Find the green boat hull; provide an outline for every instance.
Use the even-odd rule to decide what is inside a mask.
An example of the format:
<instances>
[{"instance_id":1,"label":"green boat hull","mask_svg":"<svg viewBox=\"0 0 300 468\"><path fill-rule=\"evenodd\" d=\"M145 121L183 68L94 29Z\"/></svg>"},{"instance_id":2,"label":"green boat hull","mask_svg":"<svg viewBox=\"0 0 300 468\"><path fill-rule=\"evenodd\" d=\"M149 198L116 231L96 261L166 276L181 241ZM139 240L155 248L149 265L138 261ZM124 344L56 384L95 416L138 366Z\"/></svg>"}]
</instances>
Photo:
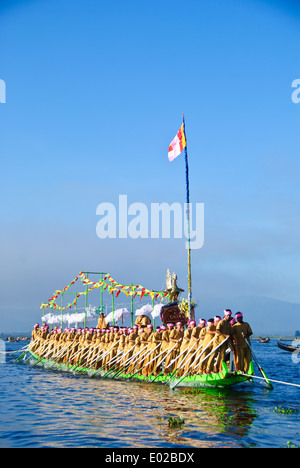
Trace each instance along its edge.
<instances>
[{"instance_id":1,"label":"green boat hull","mask_svg":"<svg viewBox=\"0 0 300 468\"><path fill-rule=\"evenodd\" d=\"M157 377L153 376L146 377L142 375L123 374L118 372L110 372L108 375L107 371L98 371L89 369L84 367L72 366L62 363L58 363L43 358L41 359L31 351L32 356L44 365L54 363L57 369L60 369L64 371L87 373L91 377L108 378L122 380L133 380L143 382L151 382L164 384L172 382L172 386L198 388L202 387L211 388L224 388L231 387L249 380L249 377L246 377L238 372L230 373L225 362L222 363L222 372L208 375L198 375L188 376L178 380L174 378L170 379L170 375ZM250 376L254 374L254 369L252 361L247 374Z\"/></svg>"}]
</instances>

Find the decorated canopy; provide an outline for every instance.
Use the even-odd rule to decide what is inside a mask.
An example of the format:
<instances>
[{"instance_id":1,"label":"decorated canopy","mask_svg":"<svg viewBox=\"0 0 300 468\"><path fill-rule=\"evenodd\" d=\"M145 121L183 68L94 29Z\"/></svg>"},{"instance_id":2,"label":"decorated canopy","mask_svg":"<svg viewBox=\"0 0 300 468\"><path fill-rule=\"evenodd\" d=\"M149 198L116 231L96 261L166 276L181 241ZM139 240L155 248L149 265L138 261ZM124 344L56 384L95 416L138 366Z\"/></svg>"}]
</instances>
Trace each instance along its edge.
<instances>
[{"instance_id":1,"label":"decorated canopy","mask_svg":"<svg viewBox=\"0 0 300 468\"><path fill-rule=\"evenodd\" d=\"M132 285L134 284L127 285L119 283L112 278L110 274L105 274L102 280L98 282L93 282L81 271L77 277L61 290L56 290L53 296L51 296L48 302L42 303L40 308L50 308L63 311L72 308L72 306L76 304L78 298L83 295L86 295L95 289L99 288L103 291L107 290L110 294L114 294L117 298L122 291L127 297L133 298L138 297L141 299L145 296L151 297L152 299L161 301L168 296L168 293L164 291L156 291L150 290L140 285ZM76 294L74 300L66 306L59 306L56 302L59 295L67 292L70 287L75 284L79 280L86 285L86 290Z\"/></svg>"}]
</instances>

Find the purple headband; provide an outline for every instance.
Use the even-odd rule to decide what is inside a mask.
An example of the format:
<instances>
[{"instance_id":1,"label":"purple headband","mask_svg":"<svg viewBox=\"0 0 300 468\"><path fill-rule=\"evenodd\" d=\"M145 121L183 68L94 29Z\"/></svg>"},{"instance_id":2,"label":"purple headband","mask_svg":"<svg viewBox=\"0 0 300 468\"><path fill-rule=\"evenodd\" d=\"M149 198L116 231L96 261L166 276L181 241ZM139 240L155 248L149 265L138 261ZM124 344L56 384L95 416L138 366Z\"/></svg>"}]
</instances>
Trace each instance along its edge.
<instances>
[{"instance_id":1,"label":"purple headband","mask_svg":"<svg viewBox=\"0 0 300 468\"><path fill-rule=\"evenodd\" d=\"M224 315L227 316L231 316L232 314L233 313L229 310L224 310Z\"/></svg>"}]
</instances>

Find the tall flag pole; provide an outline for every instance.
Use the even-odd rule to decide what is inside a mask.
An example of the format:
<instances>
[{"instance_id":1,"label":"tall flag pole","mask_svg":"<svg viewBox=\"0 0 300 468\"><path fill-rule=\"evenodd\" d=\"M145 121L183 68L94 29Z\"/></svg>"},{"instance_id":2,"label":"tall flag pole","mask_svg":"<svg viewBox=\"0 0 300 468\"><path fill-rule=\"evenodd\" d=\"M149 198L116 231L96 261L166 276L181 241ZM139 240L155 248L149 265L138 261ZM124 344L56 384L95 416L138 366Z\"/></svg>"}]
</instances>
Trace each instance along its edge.
<instances>
[{"instance_id":1,"label":"tall flag pole","mask_svg":"<svg viewBox=\"0 0 300 468\"><path fill-rule=\"evenodd\" d=\"M195 318L192 315L191 301L192 297L192 291L191 268L191 258L190 225L190 204L189 181L189 170L188 159L187 142L185 128L185 124L184 113L183 116L183 127L186 141L185 152L186 177L186 193L187 215L187 219L188 241L188 302L189 314L189 318Z\"/></svg>"},{"instance_id":2,"label":"tall flag pole","mask_svg":"<svg viewBox=\"0 0 300 468\"><path fill-rule=\"evenodd\" d=\"M184 113L183 115L183 123L180 129L175 137L170 144L169 148L168 157L170 162L174 160L178 156L182 153L183 149L185 150L186 181L186 203L187 209L186 213L187 217L187 223L188 245L188 300L189 318L194 318L192 315L192 309L191 304L192 292L191 269L191 263L190 228L190 211L189 180L189 167L188 162L187 141L185 129L185 124Z\"/></svg>"}]
</instances>

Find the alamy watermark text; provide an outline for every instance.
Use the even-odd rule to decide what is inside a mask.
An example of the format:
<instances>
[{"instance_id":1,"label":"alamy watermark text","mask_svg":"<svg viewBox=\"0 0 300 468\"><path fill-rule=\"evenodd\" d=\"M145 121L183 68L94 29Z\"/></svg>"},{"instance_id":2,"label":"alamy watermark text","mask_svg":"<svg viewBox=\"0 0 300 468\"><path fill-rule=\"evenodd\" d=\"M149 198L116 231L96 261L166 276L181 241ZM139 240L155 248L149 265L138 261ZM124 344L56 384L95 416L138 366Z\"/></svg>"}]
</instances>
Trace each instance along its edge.
<instances>
[{"instance_id":1,"label":"alamy watermark text","mask_svg":"<svg viewBox=\"0 0 300 468\"><path fill-rule=\"evenodd\" d=\"M291 98L293 103L298 104L300 101L300 79L294 79L292 83L292 88L296 88L292 93Z\"/></svg>"},{"instance_id":2,"label":"alamy watermark text","mask_svg":"<svg viewBox=\"0 0 300 468\"><path fill-rule=\"evenodd\" d=\"M104 202L97 205L96 214L101 217L96 226L96 234L101 239L109 238L114 239L125 239L129 238L134 239L156 239L161 238L168 239L172 238L176 239L186 238L186 248L199 249L204 245L204 203L188 204L181 204L176 202L169 204L165 202L159 203L151 203L149 208L145 203L136 202L128 205L127 195L119 195L119 203L117 207L112 203ZM190 224L187 220L187 212L189 209L189 214Z\"/></svg>"},{"instance_id":3,"label":"alamy watermark text","mask_svg":"<svg viewBox=\"0 0 300 468\"><path fill-rule=\"evenodd\" d=\"M6 103L6 84L4 80L0 79L0 103Z\"/></svg>"}]
</instances>

